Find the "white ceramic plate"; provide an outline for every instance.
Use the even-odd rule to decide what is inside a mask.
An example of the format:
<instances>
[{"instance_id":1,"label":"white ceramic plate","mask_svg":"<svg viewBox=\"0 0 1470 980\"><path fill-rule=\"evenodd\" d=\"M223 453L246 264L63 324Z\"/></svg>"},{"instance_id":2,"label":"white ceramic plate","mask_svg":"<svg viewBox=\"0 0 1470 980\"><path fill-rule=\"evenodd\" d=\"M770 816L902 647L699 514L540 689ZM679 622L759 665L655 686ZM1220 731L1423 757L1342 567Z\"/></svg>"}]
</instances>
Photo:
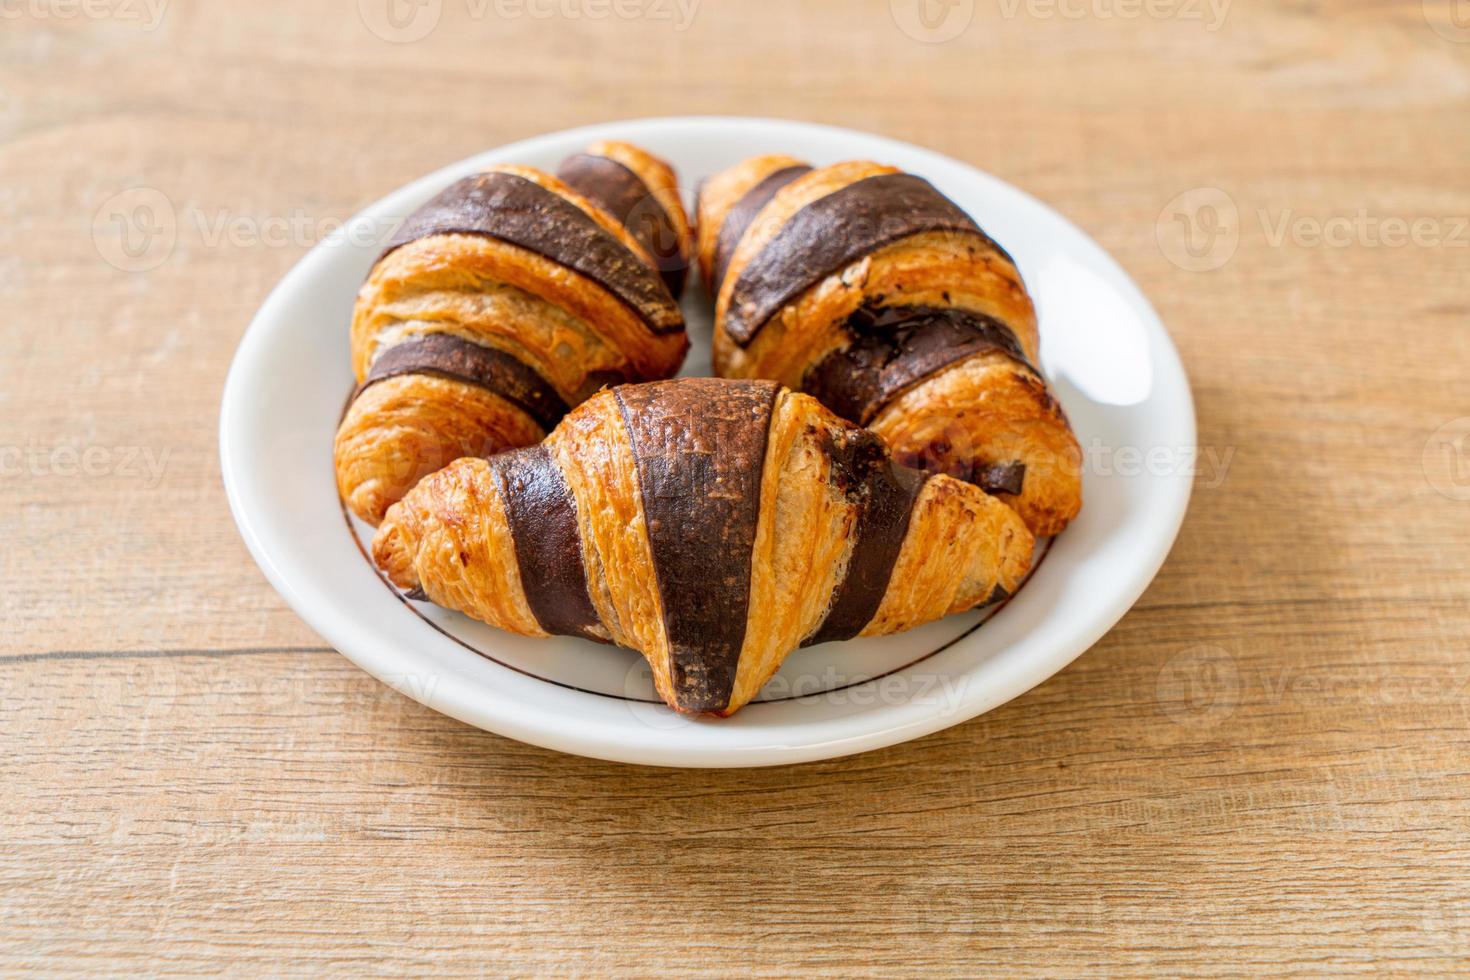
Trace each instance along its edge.
<instances>
[{"instance_id":1,"label":"white ceramic plate","mask_svg":"<svg viewBox=\"0 0 1470 980\"><path fill-rule=\"evenodd\" d=\"M227 381L220 417L223 477L236 521L256 561L293 609L335 647L371 674L436 710L485 729L538 745L610 760L670 766L734 767L803 762L864 751L918 737L974 717L1032 688L1082 654L1122 617L1154 577L1176 537L1190 494L1196 435L1191 395L1177 354L1154 311L1127 276L1096 243L1045 205L964 163L886 138L804 123L736 118L673 118L605 124L531 139L464 160L399 189L354 218L341 235L316 247L284 278L264 304L241 342ZM371 531L346 520L335 491L331 460L333 433L351 383L347 327L356 291L397 222L442 187L493 162L517 162L549 169L593 141L612 138L637 142L674 163L689 194L700 179L757 152L786 152L821 165L848 159L874 159L920 173L971 213L1015 258L1039 308L1044 367L1088 454L1083 513L1052 546L1026 588L981 628L979 615L957 616L900 636L815 647L794 653L757 702L727 720L690 720L658 704L643 660L635 654L573 639L532 640L505 634L460 616L400 599L366 561L360 547ZM685 373L709 373L709 308L693 281L685 303L694 344Z\"/></svg>"}]
</instances>

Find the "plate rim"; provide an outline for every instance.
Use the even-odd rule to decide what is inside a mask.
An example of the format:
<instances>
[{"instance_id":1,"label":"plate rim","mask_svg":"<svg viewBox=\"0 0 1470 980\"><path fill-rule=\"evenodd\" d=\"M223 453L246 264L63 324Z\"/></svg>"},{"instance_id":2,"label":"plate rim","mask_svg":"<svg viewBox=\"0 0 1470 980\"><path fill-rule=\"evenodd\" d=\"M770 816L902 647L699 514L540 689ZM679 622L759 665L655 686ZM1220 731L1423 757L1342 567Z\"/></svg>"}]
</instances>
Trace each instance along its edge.
<instances>
[{"instance_id":1,"label":"plate rim","mask_svg":"<svg viewBox=\"0 0 1470 980\"><path fill-rule=\"evenodd\" d=\"M807 763L875 750L931 734L975 718L1035 688L1083 655L1118 624L1151 584L1174 548L1192 496L1193 478L1169 496L1153 555L1065 647L1069 650L1012 667L1005 684L965 694L953 708L899 721L903 704L883 706L876 715L895 715L893 723L874 723L793 744L775 740L728 747L692 747L643 738L608 739L606 733L558 729L539 710L473 702L459 695L424 697L423 692L396 682L391 666L404 655L380 636L354 629L351 616L332 616L304 594L292 575L278 564L244 502L243 476L234 443L250 399L244 380L265 339L265 324L296 290L310 287L312 267L325 260L321 243L302 256L278 281L252 317L231 360L222 395L219 423L221 472L231 513L252 558L294 612L343 656L404 695L474 727L549 749L620 763L697 768L739 768ZM1067 227L1089 245L1111 274L1109 284L1128 293L1133 304L1148 314L1148 339L1155 358L1163 356L1180 383L1177 428L1188 437L1179 443L1197 449L1198 437L1192 386L1167 327L1131 276L1097 241L1045 202L968 162L890 137L827 124L765 117L697 115L638 118L603 122L546 133L491 148L446 165L394 189L358 211L345 227L388 209L392 200L428 194L490 157L536 154L540 145L605 138L640 139L629 130L664 130L713 125L750 127L890 145L906 155L932 158L1016 197ZM867 712L832 720L833 728L850 729L852 721L875 713Z\"/></svg>"}]
</instances>

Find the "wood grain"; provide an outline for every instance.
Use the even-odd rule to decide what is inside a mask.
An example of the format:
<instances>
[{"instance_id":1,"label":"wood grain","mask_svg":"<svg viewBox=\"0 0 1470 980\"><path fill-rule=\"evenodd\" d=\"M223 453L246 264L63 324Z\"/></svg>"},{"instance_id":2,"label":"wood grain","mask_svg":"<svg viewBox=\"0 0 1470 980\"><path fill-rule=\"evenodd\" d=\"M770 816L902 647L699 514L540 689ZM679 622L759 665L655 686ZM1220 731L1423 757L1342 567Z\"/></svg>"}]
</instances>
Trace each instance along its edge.
<instances>
[{"instance_id":1,"label":"wood grain","mask_svg":"<svg viewBox=\"0 0 1470 980\"><path fill-rule=\"evenodd\" d=\"M445 0L437 29L416 43L388 43L366 27L374 3L176 1L148 31L145 3L117 0L109 17L61 16L67 4L6 4L0 40L0 577L0 828L0 972L22 973L656 974L1383 975L1464 973L1470 952L1470 444L1431 438L1470 413L1469 45L1435 0L1230 5L1219 27L1184 16L1104 16L1128 5L980 0L960 36L932 45L904 34L887 2L703 0L687 30L648 16L499 16L483 4ZM1207 458L1178 548L1139 606L1085 657L1047 684L985 717L914 743L834 763L750 772L666 772L565 757L466 728L388 690L324 646L266 585L233 529L218 477L215 413L228 360L255 307L317 233L407 179L494 144L565 126L622 117L706 112L792 116L882 132L964 158L1040 196L1094 234L1138 280L1169 324L1194 382ZM153 269L124 272L105 211L114 194L154 189L175 217L176 245ZM1191 272L1181 236L1230 211L1170 211L1199 188L1235 211L1236 250L1217 267ZM1390 218L1435 232L1393 245ZM1313 239L1334 217L1352 226L1328 243Z\"/></svg>"}]
</instances>

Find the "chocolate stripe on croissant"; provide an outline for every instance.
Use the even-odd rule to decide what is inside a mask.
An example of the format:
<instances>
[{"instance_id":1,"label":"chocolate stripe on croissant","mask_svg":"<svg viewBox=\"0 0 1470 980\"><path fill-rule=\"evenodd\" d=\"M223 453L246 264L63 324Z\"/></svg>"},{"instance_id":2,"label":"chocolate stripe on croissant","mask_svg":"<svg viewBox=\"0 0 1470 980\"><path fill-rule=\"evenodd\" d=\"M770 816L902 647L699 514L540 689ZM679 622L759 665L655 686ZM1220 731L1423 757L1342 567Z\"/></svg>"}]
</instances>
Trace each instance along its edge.
<instances>
[{"instance_id":1,"label":"chocolate stripe on croissant","mask_svg":"<svg viewBox=\"0 0 1470 980\"><path fill-rule=\"evenodd\" d=\"M603 286L632 308L655 334L677 333L684 328L682 314L659 275L576 205L530 180L514 174L491 172L464 178L447 188L410 216L394 236L378 261L412 241L438 234L475 234L493 238L527 249L570 268Z\"/></svg>"},{"instance_id":2,"label":"chocolate stripe on croissant","mask_svg":"<svg viewBox=\"0 0 1470 980\"><path fill-rule=\"evenodd\" d=\"M860 425L868 425L882 408L909 388L958 361L989 351L998 351L1033 370L1014 332L1001 321L984 314L962 309L919 306L874 307L865 305L850 315L844 326L853 339L849 347L831 352L809 370L803 382L803 389L840 415Z\"/></svg>"},{"instance_id":3,"label":"chocolate stripe on croissant","mask_svg":"<svg viewBox=\"0 0 1470 980\"><path fill-rule=\"evenodd\" d=\"M776 170L754 186L730 208L721 226L714 253L713 264L713 286L716 291L723 282L730 262L741 239L758 214L775 196L781 189L813 169L805 164Z\"/></svg>"},{"instance_id":4,"label":"chocolate stripe on croissant","mask_svg":"<svg viewBox=\"0 0 1470 980\"><path fill-rule=\"evenodd\" d=\"M771 414L778 387L774 382L742 382L700 378L620 388L614 391L633 450L670 655L670 673L676 707L691 711L718 711L730 704L746 630L754 543L761 502L761 484Z\"/></svg>"},{"instance_id":5,"label":"chocolate stripe on croissant","mask_svg":"<svg viewBox=\"0 0 1470 980\"><path fill-rule=\"evenodd\" d=\"M682 254L680 236L666 210L639 175L621 163L607 157L582 152L564 161L557 173L558 178L611 213L656 260L666 287L676 299L683 291L689 260Z\"/></svg>"},{"instance_id":6,"label":"chocolate stripe on croissant","mask_svg":"<svg viewBox=\"0 0 1470 980\"><path fill-rule=\"evenodd\" d=\"M590 598L573 498L563 477L544 445L499 454L490 459L491 470L499 482L524 593L532 612L542 629L554 635L578 636L602 641L592 630L600 621Z\"/></svg>"},{"instance_id":7,"label":"chocolate stripe on croissant","mask_svg":"<svg viewBox=\"0 0 1470 980\"><path fill-rule=\"evenodd\" d=\"M915 502L929 476L891 463L880 439L864 429L845 433L841 443L834 441L826 447L832 461L833 479L849 498L861 501L861 512L845 577L835 594L826 618L804 645L849 639L859 635L875 615L885 595L907 531Z\"/></svg>"},{"instance_id":8,"label":"chocolate stripe on croissant","mask_svg":"<svg viewBox=\"0 0 1470 980\"><path fill-rule=\"evenodd\" d=\"M860 180L815 201L798 211L742 270L733 288L724 327L736 344L745 347L768 320L807 289L856 260L880 248L919 233L945 231L975 236L1004 255L967 214L918 176L900 173L880 175Z\"/></svg>"},{"instance_id":9,"label":"chocolate stripe on croissant","mask_svg":"<svg viewBox=\"0 0 1470 980\"><path fill-rule=\"evenodd\" d=\"M1027 467L1025 463L1018 461L987 464L977 462L967 480L992 494L1003 493L1018 495L1023 492Z\"/></svg>"},{"instance_id":10,"label":"chocolate stripe on croissant","mask_svg":"<svg viewBox=\"0 0 1470 980\"><path fill-rule=\"evenodd\" d=\"M409 374L433 374L467 382L487 389L523 409L539 425L549 432L570 408L554 388L533 369L509 353L480 345L451 334L427 334L390 347L376 358L367 377L354 394L354 398L371 385L388 378Z\"/></svg>"}]
</instances>

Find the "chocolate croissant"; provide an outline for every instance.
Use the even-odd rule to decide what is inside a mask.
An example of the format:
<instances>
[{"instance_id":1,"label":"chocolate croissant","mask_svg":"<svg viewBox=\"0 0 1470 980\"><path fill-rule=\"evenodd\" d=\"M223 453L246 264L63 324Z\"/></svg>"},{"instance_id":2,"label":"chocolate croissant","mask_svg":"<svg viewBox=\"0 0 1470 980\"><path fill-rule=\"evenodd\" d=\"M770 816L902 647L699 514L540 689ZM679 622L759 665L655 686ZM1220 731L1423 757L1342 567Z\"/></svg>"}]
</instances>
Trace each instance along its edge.
<instances>
[{"instance_id":1,"label":"chocolate croissant","mask_svg":"<svg viewBox=\"0 0 1470 980\"><path fill-rule=\"evenodd\" d=\"M556 177L615 216L654 259L671 294L677 299L682 295L689 267L693 261L694 235L680 198L676 174L667 163L630 143L603 140L561 163Z\"/></svg>"},{"instance_id":2,"label":"chocolate croissant","mask_svg":"<svg viewBox=\"0 0 1470 980\"><path fill-rule=\"evenodd\" d=\"M352 360L358 385L336 435L335 462L339 493L355 515L373 524L420 479L459 458L535 444L574 406L605 385L668 377L677 371L689 347L682 314L661 273L657 257L607 209L556 178L527 167L502 165L456 182L411 215L389 243L358 294L351 327ZM639 156L661 196L673 183L672 171ZM679 204L676 193L669 201L666 216Z\"/></svg>"},{"instance_id":3,"label":"chocolate croissant","mask_svg":"<svg viewBox=\"0 0 1470 980\"><path fill-rule=\"evenodd\" d=\"M700 195L698 256L704 280L716 297L715 368L724 377L773 379L811 394L834 412L881 435L901 462L976 483L1014 507L1037 536L1060 533L1081 507L1081 451L1065 415L1037 368L1039 341L1035 311L1013 259L961 210L923 179L876 163L848 162L815 170L791 157L765 156L749 160L705 182Z\"/></svg>"},{"instance_id":4,"label":"chocolate croissant","mask_svg":"<svg viewBox=\"0 0 1470 980\"><path fill-rule=\"evenodd\" d=\"M389 511L373 542L373 558L395 586L509 631L532 636L573 635L633 648L649 661L660 697L680 712L729 715L748 702L794 649L804 644L897 632L1004 597L1017 588L1029 568L1034 539L1015 512L971 484L894 465L877 437L837 418L813 399L770 382L696 378L621 387L599 393L570 413L542 444L485 459L465 458L426 478Z\"/></svg>"}]
</instances>

